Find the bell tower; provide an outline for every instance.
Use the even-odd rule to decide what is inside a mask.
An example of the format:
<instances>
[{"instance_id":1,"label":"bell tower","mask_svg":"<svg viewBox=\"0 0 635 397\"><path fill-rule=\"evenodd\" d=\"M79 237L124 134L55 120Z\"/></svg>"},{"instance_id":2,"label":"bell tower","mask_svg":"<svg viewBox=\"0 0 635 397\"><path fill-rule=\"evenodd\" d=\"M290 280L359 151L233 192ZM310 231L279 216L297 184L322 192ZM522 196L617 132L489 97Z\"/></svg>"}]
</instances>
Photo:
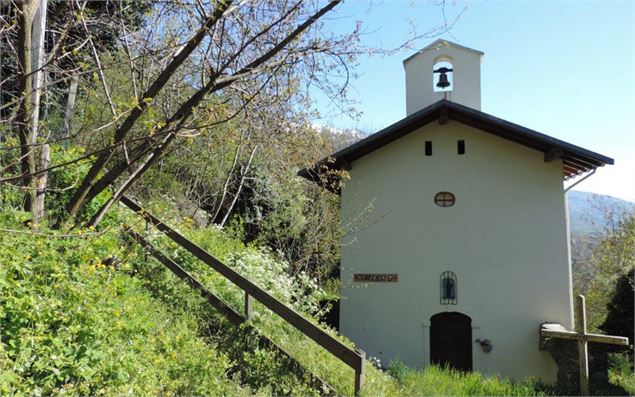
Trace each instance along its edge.
<instances>
[{"instance_id":1,"label":"bell tower","mask_svg":"<svg viewBox=\"0 0 635 397\"><path fill-rule=\"evenodd\" d=\"M444 98L457 103L479 110L481 109L481 94L480 67L484 53L440 38L403 61L406 77L406 99L407 115L414 113Z\"/></svg>"}]
</instances>

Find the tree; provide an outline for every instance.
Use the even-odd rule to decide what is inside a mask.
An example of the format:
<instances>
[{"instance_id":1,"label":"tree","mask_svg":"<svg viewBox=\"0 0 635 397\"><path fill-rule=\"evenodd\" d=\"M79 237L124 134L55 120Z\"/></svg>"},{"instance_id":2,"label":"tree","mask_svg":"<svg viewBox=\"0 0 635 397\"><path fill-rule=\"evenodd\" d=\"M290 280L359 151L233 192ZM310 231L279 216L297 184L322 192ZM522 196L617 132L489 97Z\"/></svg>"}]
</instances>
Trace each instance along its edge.
<instances>
[{"instance_id":1,"label":"tree","mask_svg":"<svg viewBox=\"0 0 635 397\"><path fill-rule=\"evenodd\" d=\"M604 321L599 327L604 333L611 335L615 335L628 337L632 347L635 342L635 331L634 333L635 321L634 315L635 309L634 305L635 297L635 278L634 269L632 269L626 274L621 276L618 280L614 290L610 301L607 306L607 315Z\"/></svg>"},{"instance_id":2,"label":"tree","mask_svg":"<svg viewBox=\"0 0 635 397\"><path fill-rule=\"evenodd\" d=\"M33 178L36 170L34 145L37 139L37 130L31 127L34 111L31 94L34 87L33 80L32 38L32 19L35 4L25 1L21 1L18 16L18 36L17 40L18 80L19 103L17 109L16 120L21 152L20 153L21 175L23 186L27 189L28 193L25 203L25 209L30 210L35 198L35 187L33 183Z\"/></svg>"},{"instance_id":3,"label":"tree","mask_svg":"<svg viewBox=\"0 0 635 397\"><path fill-rule=\"evenodd\" d=\"M610 297L604 308L602 315L603 321L597 328L605 334L629 337L629 347L601 344L590 345L590 352L592 359L591 368L603 374L607 370L608 380L612 383L628 389L634 387L632 362L633 358L634 328L634 302L635 296L634 281L634 270L632 267L629 272L620 276L614 284L612 290L609 291ZM624 392L605 383L603 393L619 395Z\"/></svg>"},{"instance_id":4,"label":"tree","mask_svg":"<svg viewBox=\"0 0 635 397\"><path fill-rule=\"evenodd\" d=\"M611 299L611 294L620 279L624 277L635 268L635 212L624 211L621 216L616 218L616 222L610 229L602 240L594 250L591 259L595 272L585 291L588 303L587 308L589 328L597 330L605 320L607 315L606 309Z\"/></svg>"},{"instance_id":5,"label":"tree","mask_svg":"<svg viewBox=\"0 0 635 397\"><path fill-rule=\"evenodd\" d=\"M301 65L316 68L323 66L315 57L321 54L340 56L346 43L343 38L324 39L304 34L341 1L330 1L322 5L301 1L254 1L213 1L209 6L191 7L175 3L168 7L155 7L155 15L161 26L148 30L158 40L154 43L146 39L136 49L128 51L131 73L135 73L143 61L158 61L166 66L158 70L141 70L138 77L147 81L129 106L122 108L112 99L101 54L96 51L92 32L86 28L86 45L93 48L93 70L97 74L112 115L110 122L114 127L107 144L95 152L96 157L90 169L67 204L68 220L72 221L87 203L127 173L111 197L93 217L89 223L96 225L108 210L164 153L182 131L201 128L188 123L195 121L200 105L211 105L205 101L209 94L217 94L246 107L271 79L273 74ZM131 135L140 131L134 129L153 106L167 84L178 71L201 61L201 67L195 71L198 75L182 73L191 89L187 97L172 105L169 113L154 120L154 125L133 147ZM82 25L87 26L88 13L85 7L77 7L77 13ZM234 117L225 111L219 111L209 122L222 123L221 119ZM37 173L31 160L28 171L24 173L25 185ZM25 139L20 146L25 152L29 152L29 143ZM21 14L26 22L27 9L23 9ZM181 18L180 23L169 26L176 18ZM189 38L183 42L179 40L189 32ZM28 107L20 112L28 114ZM18 179L14 177L4 181Z\"/></svg>"},{"instance_id":6,"label":"tree","mask_svg":"<svg viewBox=\"0 0 635 397\"><path fill-rule=\"evenodd\" d=\"M38 0L17 0L3 3L0 7L0 19L4 24L0 37L0 48L3 54L11 54L16 56L1 56L0 61L0 77L7 77L0 79L0 119L13 125L20 142L19 169L19 177L10 179L21 179L22 183L20 187L27 192L24 204L24 209L32 212L31 224L37 228L44 215L44 199L47 186L47 170L50 159L50 149L48 144L39 140L41 130L40 115L49 109L40 106L42 96L46 92L48 98L54 89L64 83L64 76L69 73L76 77L77 73L73 65L83 57L77 29L77 24L72 11L74 2ZM108 47L115 36L100 24L96 23L90 33L96 36L101 47ZM98 17L110 12L115 5L121 5L122 1L84 3L84 7L97 12ZM61 81L45 82L52 76L62 76ZM133 8L140 10L146 2L138 2ZM10 163L3 170L12 169L14 164ZM72 114L72 109L66 109L67 114ZM0 134L0 139L6 139L5 134ZM75 101L69 101L68 105L72 107ZM47 25L47 19L50 14L52 18Z\"/></svg>"},{"instance_id":7,"label":"tree","mask_svg":"<svg viewBox=\"0 0 635 397\"><path fill-rule=\"evenodd\" d=\"M46 84L47 94L66 93L75 77L79 78L81 62L92 56L90 46L86 45L86 30L77 17L77 10L81 8L88 18L87 27L99 52L116 48L122 25L134 30L141 27L145 21L144 15L149 9L150 0L130 0L86 1L35 0L11 0L0 2L0 21L4 27L0 31L0 77L0 120L8 122L20 97L19 89L18 56L15 44L17 40L19 24L15 23L21 19L22 7L26 6L32 10L41 10L46 9L46 13L40 13L40 21L44 21L42 33L44 52L46 56L42 65L44 74L49 80Z\"/></svg>"},{"instance_id":8,"label":"tree","mask_svg":"<svg viewBox=\"0 0 635 397\"><path fill-rule=\"evenodd\" d=\"M55 32L56 41L51 48L48 58L73 60L74 69L63 77L69 88L65 109L59 109L49 120L59 119L57 141L79 142L89 149L85 155L63 164L53 164L46 169L30 170L22 175L3 176L0 181L10 182L37 175L77 162L90 162L90 168L65 205L66 211L56 224L74 226L84 218L87 205L107 191L109 196L99 210L90 215L87 224L96 226L112 206L185 136L191 137L218 133L220 127L239 117L249 124L250 136L263 128L256 123L275 128L276 133L287 134L306 123L306 112L297 111L309 102L310 85L315 85L332 95L333 99L344 103L350 67L358 54L370 51L360 43L360 25L354 26L349 33L337 34L326 31L324 21L342 0L255 0L222 0L186 2L172 1L153 3L142 23L135 19L138 2L121 0L113 2L114 7L92 7L92 2L68 1L63 12L72 15L69 24ZM247 155L247 163L242 163L242 152L226 187L237 181L236 189L220 203L228 206L218 223L224 224L245 188L253 159L262 146L256 144ZM91 92L99 98L102 105L89 122L77 124L75 112L90 111L84 104L77 105L78 85L83 93ZM445 20L442 26L424 34L438 34L450 28ZM113 76L128 76L127 84L117 86ZM73 36L71 48L60 44L64 38ZM115 31L104 28L105 24L116 25ZM73 54L85 54L75 62ZM98 17L104 9L108 18ZM19 148L28 150L24 142Z\"/></svg>"}]
</instances>

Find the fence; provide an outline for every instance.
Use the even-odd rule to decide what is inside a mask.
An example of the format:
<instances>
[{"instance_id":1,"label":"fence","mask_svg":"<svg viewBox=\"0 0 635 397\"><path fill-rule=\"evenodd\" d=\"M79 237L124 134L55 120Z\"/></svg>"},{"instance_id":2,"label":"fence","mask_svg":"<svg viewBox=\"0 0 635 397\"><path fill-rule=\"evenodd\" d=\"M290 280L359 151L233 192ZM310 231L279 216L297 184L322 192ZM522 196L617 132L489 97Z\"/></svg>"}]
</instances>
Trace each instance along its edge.
<instances>
[{"instance_id":1,"label":"fence","mask_svg":"<svg viewBox=\"0 0 635 397\"><path fill-rule=\"evenodd\" d=\"M138 234L128 228L127 233L145 247L154 256L178 276L200 291L207 298L209 302L235 324L240 324L250 317L252 305L252 299L255 299L340 360L355 371L354 387L355 395L358 396L364 382L364 369L365 353L350 348L256 285L214 257L202 248L162 222L157 218L150 214L132 200L126 197L122 197L121 202L142 217L176 243L222 275L238 287L243 290L245 295L244 317L237 313L209 291L176 263L159 252ZM290 357L289 353L283 352L286 356Z\"/></svg>"}]
</instances>

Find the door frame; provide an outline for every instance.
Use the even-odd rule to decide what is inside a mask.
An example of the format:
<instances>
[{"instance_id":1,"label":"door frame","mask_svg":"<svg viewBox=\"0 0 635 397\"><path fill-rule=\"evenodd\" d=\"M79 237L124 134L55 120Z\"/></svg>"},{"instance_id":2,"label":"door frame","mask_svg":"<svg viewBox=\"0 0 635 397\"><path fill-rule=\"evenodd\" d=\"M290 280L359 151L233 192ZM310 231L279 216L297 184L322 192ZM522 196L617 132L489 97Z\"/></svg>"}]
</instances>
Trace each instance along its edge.
<instances>
[{"instance_id":1,"label":"door frame","mask_svg":"<svg viewBox=\"0 0 635 397\"><path fill-rule=\"evenodd\" d=\"M466 315L472 319L471 325L472 331L472 345L475 343L474 340L479 338L479 333L481 326L475 319L475 315L473 311L468 308L463 307L459 305L443 305L442 309L423 316L426 320L421 323L423 330L423 337L422 339L424 355L423 364L424 367L430 366L431 362L430 341L431 341L430 336L431 321L430 320L432 316L445 312L457 312ZM476 358L478 349L472 349L472 363L473 371L477 371L478 369Z\"/></svg>"}]
</instances>

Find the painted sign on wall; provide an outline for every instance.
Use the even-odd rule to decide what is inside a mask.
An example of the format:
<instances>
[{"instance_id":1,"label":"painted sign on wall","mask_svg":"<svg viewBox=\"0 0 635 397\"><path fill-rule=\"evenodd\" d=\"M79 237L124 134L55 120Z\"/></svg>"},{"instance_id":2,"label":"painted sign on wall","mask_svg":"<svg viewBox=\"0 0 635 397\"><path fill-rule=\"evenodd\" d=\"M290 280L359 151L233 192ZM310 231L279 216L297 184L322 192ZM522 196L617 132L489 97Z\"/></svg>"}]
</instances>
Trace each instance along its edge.
<instances>
[{"instance_id":1,"label":"painted sign on wall","mask_svg":"<svg viewBox=\"0 0 635 397\"><path fill-rule=\"evenodd\" d=\"M398 282L398 274L354 274L352 279L356 282Z\"/></svg>"}]
</instances>

